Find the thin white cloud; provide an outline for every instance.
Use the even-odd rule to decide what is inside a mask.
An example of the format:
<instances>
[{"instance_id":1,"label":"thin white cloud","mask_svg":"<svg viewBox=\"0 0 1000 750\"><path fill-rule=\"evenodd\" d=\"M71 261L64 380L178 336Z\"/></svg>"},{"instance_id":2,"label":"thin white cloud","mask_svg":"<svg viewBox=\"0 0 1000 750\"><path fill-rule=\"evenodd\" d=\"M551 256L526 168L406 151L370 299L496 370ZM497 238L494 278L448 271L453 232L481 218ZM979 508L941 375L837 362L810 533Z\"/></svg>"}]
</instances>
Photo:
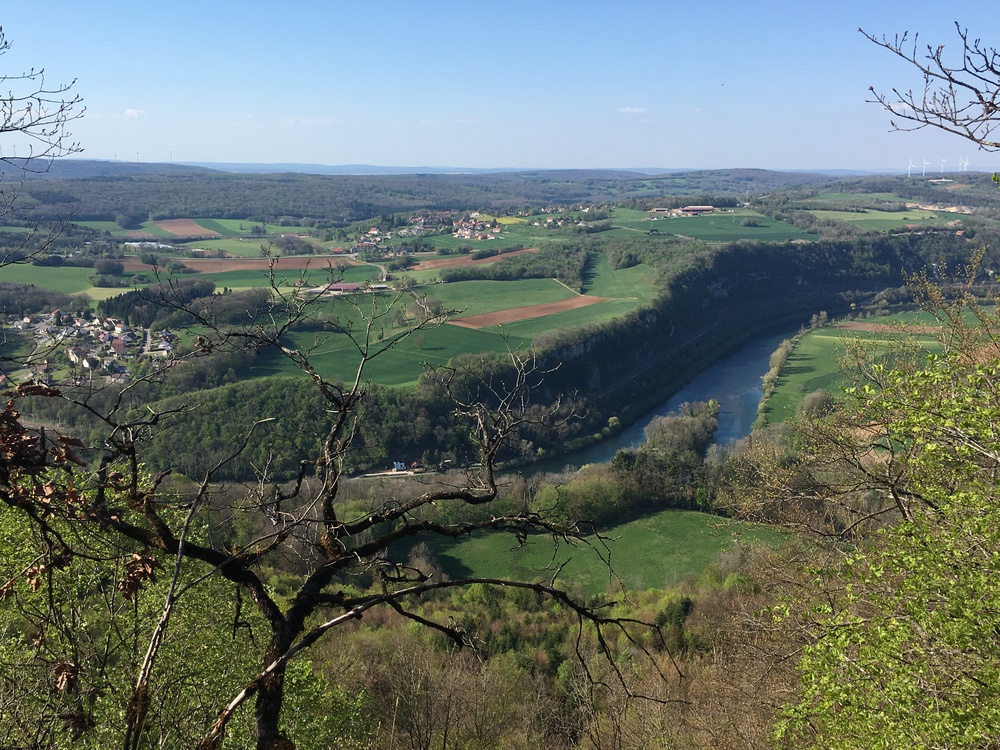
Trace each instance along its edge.
<instances>
[{"instance_id":1,"label":"thin white cloud","mask_svg":"<svg viewBox=\"0 0 1000 750\"><path fill-rule=\"evenodd\" d=\"M421 126L430 126L434 127L447 126L467 126L476 124L477 120L473 118L453 118L455 119L445 120L425 119L420 121Z\"/></svg>"},{"instance_id":2,"label":"thin white cloud","mask_svg":"<svg viewBox=\"0 0 1000 750\"><path fill-rule=\"evenodd\" d=\"M339 123L335 118L327 116L310 116L299 118L288 118L283 122L287 125L295 127L324 127L337 125Z\"/></svg>"},{"instance_id":3,"label":"thin white cloud","mask_svg":"<svg viewBox=\"0 0 1000 750\"><path fill-rule=\"evenodd\" d=\"M143 113L141 110L134 108L126 109L124 115L126 119L137 119L143 115Z\"/></svg>"},{"instance_id":4,"label":"thin white cloud","mask_svg":"<svg viewBox=\"0 0 1000 750\"><path fill-rule=\"evenodd\" d=\"M643 114L647 112L647 109L642 107L622 107L619 111L625 114Z\"/></svg>"}]
</instances>

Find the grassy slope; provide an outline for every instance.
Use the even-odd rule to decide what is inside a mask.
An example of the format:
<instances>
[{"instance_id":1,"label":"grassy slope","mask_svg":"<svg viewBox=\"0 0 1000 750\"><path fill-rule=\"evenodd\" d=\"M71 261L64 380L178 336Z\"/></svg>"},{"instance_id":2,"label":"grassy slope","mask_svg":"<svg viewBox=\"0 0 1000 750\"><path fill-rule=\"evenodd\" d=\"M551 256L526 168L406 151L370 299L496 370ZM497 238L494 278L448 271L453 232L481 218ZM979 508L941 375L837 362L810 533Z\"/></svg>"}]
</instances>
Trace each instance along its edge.
<instances>
[{"instance_id":1,"label":"grassy slope","mask_svg":"<svg viewBox=\"0 0 1000 750\"><path fill-rule=\"evenodd\" d=\"M815 239L815 235L810 235L790 225L771 219L749 209L724 209L716 213L691 217L662 217L652 221L645 212L627 209L617 209L613 215L613 223L616 228L600 236L633 237L647 234L652 228L662 236L674 235L699 239L709 242L730 242L742 239L755 239L765 241L781 241L795 239ZM754 218L760 226L746 228L741 222L747 218Z\"/></svg>"},{"instance_id":2,"label":"grassy slope","mask_svg":"<svg viewBox=\"0 0 1000 750\"><path fill-rule=\"evenodd\" d=\"M447 325L419 332L403 341L392 350L370 361L365 370L367 380L389 386L414 387L425 368L425 363L432 366L443 365L457 355L470 352L501 352L505 350L503 339L493 331L473 330ZM290 335L289 343L304 349L312 349L309 360L325 377L346 380L353 380L359 356L345 336L307 332L297 332ZM259 363L248 375L253 378L275 374L299 374L298 370L285 359L273 353L262 353ZM514 335L510 340L511 347L525 347L528 342Z\"/></svg>"},{"instance_id":3,"label":"grassy slope","mask_svg":"<svg viewBox=\"0 0 1000 750\"><path fill-rule=\"evenodd\" d=\"M69 294L86 293L94 291L89 282L89 277L95 273L93 268L63 267L44 267L27 264L15 264L2 267L0 274L0 281L14 283L33 284L48 289ZM117 289L114 293L119 293L126 290Z\"/></svg>"},{"instance_id":4,"label":"grassy slope","mask_svg":"<svg viewBox=\"0 0 1000 750\"><path fill-rule=\"evenodd\" d=\"M586 293L593 296L637 301L644 304L653 301L658 291L654 283L654 270L647 266L639 265L624 269L612 269L605 254L597 254L589 275L585 280Z\"/></svg>"},{"instance_id":5,"label":"grassy slope","mask_svg":"<svg viewBox=\"0 0 1000 750\"><path fill-rule=\"evenodd\" d=\"M184 278L208 279L213 281L218 289L225 287L234 289L257 288L268 285L268 276L266 271L256 270L244 270L192 275L185 275ZM361 283L371 280L378 269L368 264L344 269L343 274L337 273L336 280L345 283ZM321 286L329 280L329 274L322 264L329 260L326 258L316 258L315 267L307 270L303 276L310 286ZM275 270L275 279L279 286L286 287L295 283L303 273L298 270L292 269L282 271L280 262Z\"/></svg>"},{"instance_id":6,"label":"grassy slope","mask_svg":"<svg viewBox=\"0 0 1000 750\"><path fill-rule=\"evenodd\" d=\"M888 346L911 338L908 334L902 332L866 331L842 331L834 326L807 333L800 338L781 373L778 387L768 403L767 424L773 424L781 422L793 415L798 405L804 397L818 389L823 389L836 396L849 382L841 369L848 340L859 340L879 350L887 350ZM869 319L864 322L882 325L914 323L931 324L931 320L926 320L914 313L903 314ZM932 335L918 335L911 339L932 350L936 344Z\"/></svg>"},{"instance_id":7,"label":"grassy slope","mask_svg":"<svg viewBox=\"0 0 1000 750\"><path fill-rule=\"evenodd\" d=\"M606 530L613 569L627 586L636 590L669 587L689 575L697 575L731 549L737 539L746 544L777 544L784 537L774 530L695 512L668 510ZM518 548L514 537L493 534L478 536L448 547L438 558L446 572L453 577L471 574L529 580L551 578L557 566L569 560L560 577L579 585L590 595L604 592L611 584L607 568L597 551L608 554L599 544L595 550L586 546L570 547L563 545L556 550L548 537L532 537L525 546Z\"/></svg>"},{"instance_id":8,"label":"grassy slope","mask_svg":"<svg viewBox=\"0 0 1000 750\"><path fill-rule=\"evenodd\" d=\"M655 293L652 270L643 266L613 272L602 254L595 265L589 285L592 295L613 297L627 295L587 307L534 319L505 324L502 330L513 348L526 347L534 337L561 327L571 327L602 322L623 315L652 298ZM424 370L424 364L442 365L460 354L472 352L501 352L506 349L499 328L474 330L445 325L421 332L371 363L367 372L370 380L386 385L413 387ZM417 293L440 301L445 308L460 310L465 316L557 301L575 296L573 292L552 279L528 279L516 282L474 281L427 285L416 289ZM344 337L324 335L317 341L311 331L293 335L293 341L302 347L316 346L312 359L325 375L343 378L352 377L358 360L356 352ZM251 375L288 374L294 370L284 360L268 356ZM218 285L236 288L243 279L234 275L242 272L211 275ZM369 267L353 267L348 273L370 273Z\"/></svg>"},{"instance_id":9,"label":"grassy slope","mask_svg":"<svg viewBox=\"0 0 1000 750\"><path fill-rule=\"evenodd\" d=\"M441 300L445 307L462 311L462 316L468 316L519 307L557 302L577 295L554 279L526 279L516 282L486 281L469 281L423 286L417 291L431 298Z\"/></svg>"},{"instance_id":10,"label":"grassy slope","mask_svg":"<svg viewBox=\"0 0 1000 750\"><path fill-rule=\"evenodd\" d=\"M930 211L916 208L909 208L902 212L888 212L871 209L866 209L864 213L845 211L814 210L810 212L821 219L834 219L848 222L866 230L885 231L896 229L915 224L935 226L944 226L953 221L961 220L962 216L954 213Z\"/></svg>"}]
</instances>

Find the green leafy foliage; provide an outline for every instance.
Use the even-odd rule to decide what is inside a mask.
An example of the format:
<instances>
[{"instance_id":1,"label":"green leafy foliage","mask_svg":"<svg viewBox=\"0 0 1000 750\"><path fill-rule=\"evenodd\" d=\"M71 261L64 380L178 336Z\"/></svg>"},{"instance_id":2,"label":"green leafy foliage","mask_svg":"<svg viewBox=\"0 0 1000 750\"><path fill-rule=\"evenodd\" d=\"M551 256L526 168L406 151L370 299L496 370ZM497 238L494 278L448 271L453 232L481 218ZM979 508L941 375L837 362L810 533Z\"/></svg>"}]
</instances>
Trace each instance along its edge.
<instances>
[{"instance_id":1,"label":"green leafy foliage","mask_svg":"<svg viewBox=\"0 0 1000 750\"><path fill-rule=\"evenodd\" d=\"M1000 635L995 624L1000 606L1000 502L996 477L1000 466L1000 349L996 315L975 309L975 323L967 323L965 305L946 303L940 313L947 326L943 355L931 355L914 370L902 365L873 367L869 382L850 391L851 401L832 417L852 433L865 457L854 469L868 473L870 488L891 498L881 515L890 521L848 553L839 567L815 580L816 590L830 590L823 582L840 581L810 615L817 638L802 651L802 697L788 708L776 734L783 746L826 748L981 748L994 746L1000 737ZM941 296L925 283L924 298L940 304ZM825 475L846 487L850 474L829 474Z\"/></svg>"}]
</instances>

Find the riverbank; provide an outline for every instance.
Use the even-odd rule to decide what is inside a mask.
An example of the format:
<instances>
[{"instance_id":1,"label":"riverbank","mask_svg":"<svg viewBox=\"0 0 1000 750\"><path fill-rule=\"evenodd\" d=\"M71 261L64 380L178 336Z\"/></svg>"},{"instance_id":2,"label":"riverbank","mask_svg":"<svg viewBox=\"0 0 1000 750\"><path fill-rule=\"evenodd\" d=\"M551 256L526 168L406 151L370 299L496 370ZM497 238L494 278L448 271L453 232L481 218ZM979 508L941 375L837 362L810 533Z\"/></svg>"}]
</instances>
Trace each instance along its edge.
<instances>
[{"instance_id":1,"label":"riverbank","mask_svg":"<svg viewBox=\"0 0 1000 750\"><path fill-rule=\"evenodd\" d=\"M604 463L610 461L619 450L634 447L644 442L644 430L653 419L674 412L683 404L715 399L719 404L719 424L714 441L723 445L747 436L752 428L762 394L762 378L769 368L770 355L782 341L797 334L800 329L785 329L778 333L770 333L753 339L704 368L671 396L655 405L620 432L592 446L533 464L530 468L530 473L562 470L568 466L576 468L591 463Z\"/></svg>"}]
</instances>

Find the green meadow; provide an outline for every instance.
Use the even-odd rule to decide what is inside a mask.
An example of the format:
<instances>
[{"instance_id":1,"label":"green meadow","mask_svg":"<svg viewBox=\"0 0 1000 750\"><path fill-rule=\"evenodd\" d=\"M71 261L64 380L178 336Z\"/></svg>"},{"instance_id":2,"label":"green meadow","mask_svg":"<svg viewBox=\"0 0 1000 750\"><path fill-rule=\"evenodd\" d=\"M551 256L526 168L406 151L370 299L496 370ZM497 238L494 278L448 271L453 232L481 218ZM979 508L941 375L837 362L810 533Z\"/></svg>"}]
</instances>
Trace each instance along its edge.
<instances>
[{"instance_id":1,"label":"green meadow","mask_svg":"<svg viewBox=\"0 0 1000 750\"><path fill-rule=\"evenodd\" d=\"M194 278L214 281L217 289L227 287L231 289L239 289L267 287L269 283L267 271L259 270L237 270L221 272L181 275L181 278ZM316 267L300 271L296 269L282 270L280 260L275 268L274 275L276 285L280 288L290 288L301 278L307 282L307 287L317 287L326 284L330 279L329 272L322 264L330 259L316 259ZM362 283L375 280L382 275L377 267L369 265L357 265L334 271L334 278L337 282L350 283Z\"/></svg>"},{"instance_id":2,"label":"green meadow","mask_svg":"<svg viewBox=\"0 0 1000 750\"><path fill-rule=\"evenodd\" d=\"M48 289L69 294L90 293L96 291L90 284L89 278L94 275L94 268L64 267L51 267L35 266L31 264L11 264L3 267L0 271L0 280L12 283L31 284ZM114 292L119 293L126 290L119 289Z\"/></svg>"},{"instance_id":3,"label":"green meadow","mask_svg":"<svg viewBox=\"0 0 1000 750\"><path fill-rule=\"evenodd\" d=\"M134 235L139 232L143 232L157 239L169 240L176 239L176 235L161 228L152 220L145 221L137 229L124 229L114 221L87 221L71 222L74 224L107 233L114 238L124 240L135 239ZM258 245L267 239L249 237L251 228L260 224L246 220L205 218L196 218L191 220L204 229L218 233L224 238L244 237ZM263 229L267 235L278 235L288 232L308 232L309 228L281 226L274 224L266 224Z\"/></svg>"},{"instance_id":4,"label":"green meadow","mask_svg":"<svg viewBox=\"0 0 1000 750\"><path fill-rule=\"evenodd\" d=\"M502 329L504 333L530 339L561 329L570 329L585 325L595 325L621 317L636 308L636 303L626 300L609 300L585 307L561 312L541 317L507 323L503 324Z\"/></svg>"},{"instance_id":5,"label":"green meadow","mask_svg":"<svg viewBox=\"0 0 1000 750\"><path fill-rule=\"evenodd\" d=\"M722 212L697 216L667 217L653 222L653 228L660 234L688 237L712 243L732 242L741 239L768 241L778 241L815 239L815 236L790 225L747 210L734 209ZM758 226L743 226L743 220L750 219L756 222Z\"/></svg>"},{"instance_id":6,"label":"green meadow","mask_svg":"<svg viewBox=\"0 0 1000 750\"><path fill-rule=\"evenodd\" d=\"M520 307L558 302L578 295L553 279L525 279L515 282L491 281L468 281L429 285L418 288L419 292L442 302L445 308L460 311L463 317Z\"/></svg>"},{"instance_id":7,"label":"green meadow","mask_svg":"<svg viewBox=\"0 0 1000 750\"><path fill-rule=\"evenodd\" d=\"M731 551L737 542L748 545L778 545L785 537L775 530L690 511L668 510L638 519L604 531L608 539L603 543L591 537L591 546L583 544L554 546L551 538L533 534L522 547L512 535L489 534L476 536L438 550L438 560L447 574L454 578L470 575L523 580L549 580L564 562L559 580L574 582L590 596L617 588L602 557L610 555L615 574L632 590L671 587L687 577L700 575L709 566Z\"/></svg>"},{"instance_id":8,"label":"green meadow","mask_svg":"<svg viewBox=\"0 0 1000 750\"><path fill-rule=\"evenodd\" d=\"M612 269L607 256L603 253L596 253L591 255L592 263L585 277L585 292L593 296L634 301L643 304L651 302L659 292L655 284L655 271L651 268L642 264L623 269Z\"/></svg>"},{"instance_id":9,"label":"green meadow","mask_svg":"<svg viewBox=\"0 0 1000 750\"><path fill-rule=\"evenodd\" d=\"M908 208L904 211L883 211L872 209L865 209L861 212L853 211L812 210L811 213L820 219L831 219L844 221L864 229L883 231L901 228L913 224L937 226L944 226L963 217L959 214L927 210L916 208Z\"/></svg>"},{"instance_id":10,"label":"green meadow","mask_svg":"<svg viewBox=\"0 0 1000 750\"><path fill-rule=\"evenodd\" d=\"M382 385L409 388L415 386L427 366L442 366L458 355L468 353L500 353L506 350L505 340L496 333L488 330L474 330L445 324L440 326L416 332L389 350L369 361L365 370L365 379ZM289 345L309 352L310 362L324 377L349 381L354 379L360 359L357 348L342 334L306 331L295 331L286 338ZM253 377L283 374L300 374L299 370L285 358L271 350L262 354L249 375ZM506 338L511 348L525 348L530 342L515 336ZM380 343L373 341L373 351ZM386 337L390 336L393 331L386 331Z\"/></svg>"},{"instance_id":11,"label":"green meadow","mask_svg":"<svg viewBox=\"0 0 1000 750\"><path fill-rule=\"evenodd\" d=\"M250 239L258 239L249 236L252 228L261 226L260 222L254 222L243 219L230 219L196 218L195 223L208 230L217 232L224 237L246 237ZM279 235L283 233L303 233L310 232L309 228L298 226L283 226L275 224L263 224L264 232L268 235Z\"/></svg>"},{"instance_id":12,"label":"green meadow","mask_svg":"<svg viewBox=\"0 0 1000 750\"><path fill-rule=\"evenodd\" d=\"M849 344L856 343L875 353L889 354L893 347L906 343L920 346L931 351L938 349L934 335L909 333L903 330L891 330L891 326L912 325L933 325L935 321L916 313L905 313L890 316L871 318L859 322L879 326L878 330L844 330L831 326L808 332L799 339L780 373L778 386L768 403L766 417L766 424L777 424L794 415L798 406L807 395L821 388L836 396L852 382L844 372Z\"/></svg>"},{"instance_id":13,"label":"green meadow","mask_svg":"<svg viewBox=\"0 0 1000 750\"><path fill-rule=\"evenodd\" d=\"M265 256L263 250L269 247L269 241L265 238L225 238L221 239L200 239L185 243L179 246L186 250L200 250L215 253L222 252L232 256L244 258L260 258ZM272 254L281 254L276 252L272 250Z\"/></svg>"}]
</instances>

